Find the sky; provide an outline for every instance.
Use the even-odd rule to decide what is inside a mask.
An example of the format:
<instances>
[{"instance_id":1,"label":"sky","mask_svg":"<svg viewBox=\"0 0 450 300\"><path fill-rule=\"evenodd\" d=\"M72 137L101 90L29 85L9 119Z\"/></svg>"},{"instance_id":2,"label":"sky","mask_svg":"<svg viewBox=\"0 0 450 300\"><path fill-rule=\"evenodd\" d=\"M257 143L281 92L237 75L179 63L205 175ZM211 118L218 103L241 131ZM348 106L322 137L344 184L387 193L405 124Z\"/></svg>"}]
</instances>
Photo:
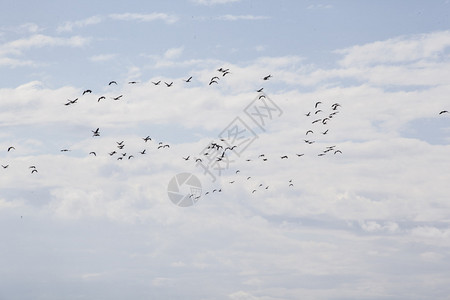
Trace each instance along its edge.
<instances>
[{"instance_id":1,"label":"sky","mask_svg":"<svg viewBox=\"0 0 450 300\"><path fill-rule=\"evenodd\" d=\"M0 299L220 299L245 300L306 299L447 299L450 292L450 157L450 5L450 1L306 1L198 0L154 1L46 1L16 1L2 5L0 33Z\"/></svg>"}]
</instances>

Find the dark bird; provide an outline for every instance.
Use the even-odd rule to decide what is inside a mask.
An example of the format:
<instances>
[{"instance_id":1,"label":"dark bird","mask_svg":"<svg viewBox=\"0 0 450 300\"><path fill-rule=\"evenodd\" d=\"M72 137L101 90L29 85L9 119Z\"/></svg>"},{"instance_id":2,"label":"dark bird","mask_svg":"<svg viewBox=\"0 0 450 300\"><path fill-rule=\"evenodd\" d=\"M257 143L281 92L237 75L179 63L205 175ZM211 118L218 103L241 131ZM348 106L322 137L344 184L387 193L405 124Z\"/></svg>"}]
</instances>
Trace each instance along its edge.
<instances>
[{"instance_id":1,"label":"dark bird","mask_svg":"<svg viewBox=\"0 0 450 300\"><path fill-rule=\"evenodd\" d=\"M191 82L192 77L191 75L188 79L184 80L186 82Z\"/></svg>"},{"instance_id":2,"label":"dark bird","mask_svg":"<svg viewBox=\"0 0 450 300\"><path fill-rule=\"evenodd\" d=\"M84 90L82 94L83 95L87 93L92 93L92 90L88 89L86 90Z\"/></svg>"},{"instance_id":3,"label":"dark bird","mask_svg":"<svg viewBox=\"0 0 450 300\"><path fill-rule=\"evenodd\" d=\"M118 145L118 147L117 145L118 149L123 149L125 145Z\"/></svg>"},{"instance_id":4,"label":"dark bird","mask_svg":"<svg viewBox=\"0 0 450 300\"><path fill-rule=\"evenodd\" d=\"M120 100L123 96L124 95L120 95L116 97L114 97L111 99L118 101L116 100Z\"/></svg>"},{"instance_id":5,"label":"dark bird","mask_svg":"<svg viewBox=\"0 0 450 300\"><path fill-rule=\"evenodd\" d=\"M135 81L132 81L128 82L128 84L135 84L139 83Z\"/></svg>"},{"instance_id":6,"label":"dark bird","mask_svg":"<svg viewBox=\"0 0 450 300\"><path fill-rule=\"evenodd\" d=\"M317 119L313 121L312 124L322 121L322 119Z\"/></svg>"},{"instance_id":7,"label":"dark bird","mask_svg":"<svg viewBox=\"0 0 450 300\"><path fill-rule=\"evenodd\" d=\"M321 133L324 135L326 135L327 134L329 130L328 129L324 132Z\"/></svg>"},{"instance_id":8,"label":"dark bird","mask_svg":"<svg viewBox=\"0 0 450 300\"><path fill-rule=\"evenodd\" d=\"M117 86L117 82L115 81L110 81L108 85L116 84Z\"/></svg>"},{"instance_id":9,"label":"dark bird","mask_svg":"<svg viewBox=\"0 0 450 300\"><path fill-rule=\"evenodd\" d=\"M140 151L141 154L146 154L146 149L142 150L144 151Z\"/></svg>"},{"instance_id":10,"label":"dark bird","mask_svg":"<svg viewBox=\"0 0 450 300\"><path fill-rule=\"evenodd\" d=\"M334 154L341 153L342 155L342 151L340 150L336 150L334 153Z\"/></svg>"},{"instance_id":11,"label":"dark bird","mask_svg":"<svg viewBox=\"0 0 450 300\"><path fill-rule=\"evenodd\" d=\"M135 158L133 157L135 156L132 155L128 156L128 159Z\"/></svg>"},{"instance_id":12,"label":"dark bird","mask_svg":"<svg viewBox=\"0 0 450 300\"><path fill-rule=\"evenodd\" d=\"M9 163L8 165L0 165L5 169L9 167Z\"/></svg>"},{"instance_id":13,"label":"dark bird","mask_svg":"<svg viewBox=\"0 0 450 300\"><path fill-rule=\"evenodd\" d=\"M232 184L236 181L231 181L228 183Z\"/></svg>"},{"instance_id":14,"label":"dark bird","mask_svg":"<svg viewBox=\"0 0 450 300\"><path fill-rule=\"evenodd\" d=\"M450 113L446 110L444 110L440 112L439 115L446 113Z\"/></svg>"},{"instance_id":15,"label":"dark bird","mask_svg":"<svg viewBox=\"0 0 450 300\"><path fill-rule=\"evenodd\" d=\"M313 131L312 130L308 130L306 133L307 136L309 133L313 133Z\"/></svg>"},{"instance_id":16,"label":"dark bird","mask_svg":"<svg viewBox=\"0 0 450 300\"><path fill-rule=\"evenodd\" d=\"M7 150L9 153L10 151L10 150L14 149L14 150L16 149L12 146L10 146Z\"/></svg>"},{"instance_id":17,"label":"dark bird","mask_svg":"<svg viewBox=\"0 0 450 300\"><path fill-rule=\"evenodd\" d=\"M188 157L182 157L185 161L189 160L190 156L186 156Z\"/></svg>"},{"instance_id":18,"label":"dark bird","mask_svg":"<svg viewBox=\"0 0 450 300\"><path fill-rule=\"evenodd\" d=\"M146 142L153 139L150 138L150 136L148 136L142 139Z\"/></svg>"},{"instance_id":19,"label":"dark bird","mask_svg":"<svg viewBox=\"0 0 450 300\"><path fill-rule=\"evenodd\" d=\"M320 110L315 111L315 115L316 114L320 112L322 112L322 110L318 109Z\"/></svg>"},{"instance_id":20,"label":"dark bird","mask_svg":"<svg viewBox=\"0 0 450 300\"><path fill-rule=\"evenodd\" d=\"M163 82L165 83L167 87L171 87L173 83L174 82L166 83L168 82Z\"/></svg>"},{"instance_id":21,"label":"dark bird","mask_svg":"<svg viewBox=\"0 0 450 300\"><path fill-rule=\"evenodd\" d=\"M68 99L68 102L64 104L64 105L68 106L72 104L75 104L77 102L78 98L77 98L73 100Z\"/></svg>"},{"instance_id":22,"label":"dark bird","mask_svg":"<svg viewBox=\"0 0 450 300\"><path fill-rule=\"evenodd\" d=\"M263 88L259 88L261 89L255 90L258 92L262 92Z\"/></svg>"},{"instance_id":23,"label":"dark bird","mask_svg":"<svg viewBox=\"0 0 450 300\"><path fill-rule=\"evenodd\" d=\"M36 172L37 174L38 170L37 169L33 169L31 172L31 174L35 173Z\"/></svg>"},{"instance_id":24,"label":"dark bird","mask_svg":"<svg viewBox=\"0 0 450 300\"><path fill-rule=\"evenodd\" d=\"M230 73L231 72L225 71L227 72L223 72L222 76L224 77L226 75Z\"/></svg>"},{"instance_id":25,"label":"dark bird","mask_svg":"<svg viewBox=\"0 0 450 300\"><path fill-rule=\"evenodd\" d=\"M169 148L171 147L167 144L166 143L163 147L163 148L167 148L165 147Z\"/></svg>"},{"instance_id":26,"label":"dark bird","mask_svg":"<svg viewBox=\"0 0 450 300\"><path fill-rule=\"evenodd\" d=\"M95 130L90 130L93 132L93 136L99 136L99 128L98 128L94 131Z\"/></svg>"},{"instance_id":27,"label":"dark bird","mask_svg":"<svg viewBox=\"0 0 450 300\"><path fill-rule=\"evenodd\" d=\"M309 113L305 114L306 116L310 116L311 112L307 112Z\"/></svg>"},{"instance_id":28,"label":"dark bird","mask_svg":"<svg viewBox=\"0 0 450 300\"><path fill-rule=\"evenodd\" d=\"M116 151L113 151L108 154L111 156L117 153Z\"/></svg>"},{"instance_id":29,"label":"dark bird","mask_svg":"<svg viewBox=\"0 0 450 300\"><path fill-rule=\"evenodd\" d=\"M252 193L255 193L256 191L257 190L253 190Z\"/></svg>"},{"instance_id":30,"label":"dark bird","mask_svg":"<svg viewBox=\"0 0 450 300\"><path fill-rule=\"evenodd\" d=\"M30 169L36 169L36 166L32 165L33 166L29 166Z\"/></svg>"},{"instance_id":31,"label":"dark bird","mask_svg":"<svg viewBox=\"0 0 450 300\"><path fill-rule=\"evenodd\" d=\"M104 96L102 96L98 98L98 102L100 102L100 100L105 99L107 98Z\"/></svg>"},{"instance_id":32,"label":"dark bird","mask_svg":"<svg viewBox=\"0 0 450 300\"><path fill-rule=\"evenodd\" d=\"M213 77L209 80L212 81L217 79L218 81L220 78L216 76Z\"/></svg>"},{"instance_id":33,"label":"dark bird","mask_svg":"<svg viewBox=\"0 0 450 300\"><path fill-rule=\"evenodd\" d=\"M198 158L194 161L198 162L202 162L202 159Z\"/></svg>"},{"instance_id":34,"label":"dark bird","mask_svg":"<svg viewBox=\"0 0 450 300\"><path fill-rule=\"evenodd\" d=\"M263 80L270 80L268 79L272 77L272 75L268 74L270 75L268 75L264 77L263 76Z\"/></svg>"},{"instance_id":35,"label":"dark bird","mask_svg":"<svg viewBox=\"0 0 450 300\"><path fill-rule=\"evenodd\" d=\"M236 174L240 172L240 170L236 170L235 174L236 172Z\"/></svg>"},{"instance_id":36,"label":"dark bird","mask_svg":"<svg viewBox=\"0 0 450 300\"><path fill-rule=\"evenodd\" d=\"M339 103L333 103L335 104L331 104L333 105L331 106L333 110L337 110L337 108L341 106Z\"/></svg>"},{"instance_id":37,"label":"dark bird","mask_svg":"<svg viewBox=\"0 0 450 300\"><path fill-rule=\"evenodd\" d=\"M326 154L324 153L319 153L318 156L324 156Z\"/></svg>"},{"instance_id":38,"label":"dark bird","mask_svg":"<svg viewBox=\"0 0 450 300\"><path fill-rule=\"evenodd\" d=\"M299 157L300 157L304 155L305 154L295 154Z\"/></svg>"},{"instance_id":39,"label":"dark bird","mask_svg":"<svg viewBox=\"0 0 450 300\"><path fill-rule=\"evenodd\" d=\"M293 183L290 183L289 186L291 187L292 186L293 187L294 186Z\"/></svg>"},{"instance_id":40,"label":"dark bird","mask_svg":"<svg viewBox=\"0 0 450 300\"><path fill-rule=\"evenodd\" d=\"M211 80L209 84L210 86L213 82L214 83L218 84L218 82L214 80Z\"/></svg>"},{"instance_id":41,"label":"dark bird","mask_svg":"<svg viewBox=\"0 0 450 300\"><path fill-rule=\"evenodd\" d=\"M281 159L288 159L288 156L286 155L282 156L281 155Z\"/></svg>"},{"instance_id":42,"label":"dark bird","mask_svg":"<svg viewBox=\"0 0 450 300\"><path fill-rule=\"evenodd\" d=\"M260 95L258 99L265 98L267 97L264 95Z\"/></svg>"},{"instance_id":43,"label":"dark bird","mask_svg":"<svg viewBox=\"0 0 450 300\"><path fill-rule=\"evenodd\" d=\"M123 145L124 141L119 141L121 142L115 142L119 145Z\"/></svg>"},{"instance_id":44,"label":"dark bird","mask_svg":"<svg viewBox=\"0 0 450 300\"><path fill-rule=\"evenodd\" d=\"M59 151L64 152L68 152L72 150L67 149L62 149Z\"/></svg>"},{"instance_id":45,"label":"dark bird","mask_svg":"<svg viewBox=\"0 0 450 300\"><path fill-rule=\"evenodd\" d=\"M88 154L94 154L92 155L96 156L96 152L93 151Z\"/></svg>"},{"instance_id":46,"label":"dark bird","mask_svg":"<svg viewBox=\"0 0 450 300\"><path fill-rule=\"evenodd\" d=\"M251 176L250 176L246 178L248 179L247 180L251 179Z\"/></svg>"},{"instance_id":47,"label":"dark bird","mask_svg":"<svg viewBox=\"0 0 450 300\"><path fill-rule=\"evenodd\" d=\"M158 80L160 81L154 82L153 81L151 82L155 85L159 85L161 82L161 80Z\"/></svg>"},{"instance_id":48,"label":"dark bird","mask_svg":"<svg viewBox=\"0 0 450 300\"><path fill-rule=\"evenodd\" d=\"M122 158L121 156L116 159L118 160L123 160L123 156Z\"/></svg>"},{"instance_id":49,"label":"dark bird","mask_svg":"<svg viewBox=\"0 0 450 300\"><path fill-rule=\"evenodd\" d=\"M322 121L323 124L325 125L329 119L330 118L324 118Z\"/></svg>"},{"instance_id":50,"label":"dark bird","mask_svg":"<svg viewBox=\"0 0 450 300\"><path fill-rule=\"evenodd\" d=\"M322 102L319 101L315 103L315 107L316 109L318 105L322 103Z\"/></svg>"}]
</instances>

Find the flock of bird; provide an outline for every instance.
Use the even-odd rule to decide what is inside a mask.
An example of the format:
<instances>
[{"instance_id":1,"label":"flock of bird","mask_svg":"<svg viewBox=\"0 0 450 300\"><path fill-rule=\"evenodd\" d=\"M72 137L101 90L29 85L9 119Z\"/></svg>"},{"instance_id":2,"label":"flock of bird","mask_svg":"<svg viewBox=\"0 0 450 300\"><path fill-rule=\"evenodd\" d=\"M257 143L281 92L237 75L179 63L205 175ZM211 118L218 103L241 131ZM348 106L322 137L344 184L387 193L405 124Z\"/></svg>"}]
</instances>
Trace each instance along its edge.
<instances>
[{"instance_id":1,"label":"flock of bird","mask_svg":"<svg viewBox=\"0 0 450 300\"><path fill-rule=\"evenodd\" d=\"M303 141L307 145L312 145L322 136L329 134L330 129L327 125L333 120L340 111L341 105L336 102L330 105L327 105L321 101L317 101L311 109L304 116L309 119L310 125L305 132ZM228 164L228 157L238 145L228 145L225 140L221 139L220 141L213 142L206 147L212 151L208 151L200 154L205 157L198 157L195 155L189 155L181 157L184 161L193 161L196 166L203 163L203 159L208 156L208 161L213 161L218 164L223 162ZM147 154L148 142L153 141L151 137L148 135L142 138L143 143L142 150L136 153L130 153L125 151L125 141L117 141L114 149L107 153L110 157L114 157L118 161L126 159L127 160L133 159L137 155L143 155ZM221 67L215 71L219 72L210 78L208 86L219 84L220 79L231 73L229 69ZM320 157L328 154L339 155L343 152L335 145L327 145L316 155ZM297 159L303 157L306 153L286 153L279 156L279 160L287 160L293 157ZM245 162L251 162L255 160L259 160L266 163L269 159L270 155L262 153L256 158L246 158ZM269 190L269 185L262 183L258 183L250 192L254 194L261 190ZM163 82L167 89L174 85L173 81L168 82L159 80L150 82L155 86L159 86ZM224 189L221 185L208 191L204 192L205 196L216 193L221 193ZM157 150L171 148L168 143L159 142L154 146ZM78 104L79 98L71 100L69 98L63 105L70 106ZM98 137L102 134L99 127L91 131L93 138ZM245 181L251 181L252 176L241 176L227 183L234 184L238 178L244 178ZM28 168L31 174L39 173L35 165L30 165ZM120 95L109 97L114 101L119 101L125 96L121 93ZM294 180L291 178L285 180L288 187L294 187ZM86 89L82 92L81 96L92 93L92 89ZM93 150L88 153L89 156L98 156L98 151ZM260 78L264 81L269 80L273 76L270 74ZM191 76L183 80L186 84L192 82L193 77ZM15 146L9 146L6 152L16 151ZM10 163L1 164L3 169L9 169ZM97 99L97 103L108 98L103 95ZM242 170L238 169L234 171L234 176L239 176ZM448 114L449 110L441 110L438 115ZM70 148L62 148L60 152L71 152ZM114 79L108 83L109 86L118 84ZM199 198L201 195L190 194L191 197ZM137 84L140 82L134 81L129 81L128 84ZM261 87L255 91L261 93L264 89ZM215 155L212 159L211 155Z\"/></svg>"}]
</instances>

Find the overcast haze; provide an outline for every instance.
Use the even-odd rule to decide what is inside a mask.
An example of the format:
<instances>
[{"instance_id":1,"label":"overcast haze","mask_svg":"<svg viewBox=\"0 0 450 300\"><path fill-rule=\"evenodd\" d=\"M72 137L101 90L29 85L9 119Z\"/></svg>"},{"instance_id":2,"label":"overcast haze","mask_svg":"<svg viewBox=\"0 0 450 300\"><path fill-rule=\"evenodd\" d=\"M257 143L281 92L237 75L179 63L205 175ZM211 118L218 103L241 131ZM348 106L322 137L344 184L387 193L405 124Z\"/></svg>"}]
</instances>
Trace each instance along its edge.
<instances>
[{"instance_id":1,"label":"overcast haze","mask_svg":"<svg viewBox=\"0 0 450 300\"><path fill-rule=\"evenodd\" d=\"M223 299L244 300L299 299L448 299L450 292L450 112L450 71L450 1L271 1L233 0L141 1L47 1L17 1L2 5L0 34L0 299ZM191 207L180 207L171 202L167 190L172 177L183 172L194 174L201 182L201 195ZM220 174L212 165L208 175L196 159L206 165L215 150L207 147L213 141L226 147L229 133L247 128L219 163L215 156L210 160L223 167Z\"/></svg>"}]
</instances>

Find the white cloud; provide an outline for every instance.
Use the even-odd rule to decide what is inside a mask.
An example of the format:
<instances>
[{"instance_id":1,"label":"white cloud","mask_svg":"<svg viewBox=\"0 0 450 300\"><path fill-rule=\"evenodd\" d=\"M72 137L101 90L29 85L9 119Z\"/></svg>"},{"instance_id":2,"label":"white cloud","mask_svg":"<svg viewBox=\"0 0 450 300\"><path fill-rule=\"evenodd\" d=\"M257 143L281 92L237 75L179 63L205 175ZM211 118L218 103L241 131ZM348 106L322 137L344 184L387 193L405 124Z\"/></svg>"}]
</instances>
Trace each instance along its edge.
<instances>
[{"instance_id":1,"label":"white cloud","mask_svg":"<svg viewBox=\"0 0 450 300\"><path fill-rule=\"evenodd\" d=\"M357 67L399 63L413 62L421 60L435 59L445 51L450 45L450 31L442 31L437 32L408 36L404 36L351 47L334 51L345 56L339 62L341 66L350 67Z\"/></svg>"},{"instance_id":2,"label":"white cloud","mask_svg":"<svg viewBox=\"0 0 450 300\"><path fill-rule=\"evenodd\" d=\"M74 21L70 21L66 22L62 25L57 27L57 32L69 32L76 28L80 28L101 23L104 19L102 16L92 16L90 17L82 20Z\"/></svg>"},{"instance_id":3,"label":"white cloud","mask_svg":"<svg viewBox=\"0 0 450 300\"><path fill-rule=\"evenodd\" d=\"M330 4L312 4L308 6L307 9L311 10L320 9L330 9L334 7Z\"/></svg>"},{"instance_id":4,"label":"white cloud","mask_svg":"<svg viewBox=\"0 0 450 300\"><path fill-rule=\"evenodd\" d=\"M169 24L171 24L177 22L178 18L174 15L170 15L165 13L152 13L148 14L132 13L122 13L120 14L110 14L109 16L110 18L115 20L132 21L134 20L142 22L149 22L157 20L161 20Z\"/></svg>"},{"instance_id":5,"label":"white cloud","mask_svg":"<svg viewBox=\"0 0 450 300\"><path fill-rule=\"evenodd\" d=\"M100 55L91 56L89 59L94 62L98 62L109 61L117 57L117 54L98 54Z\"/></svg>"},{"instance_id":6,"label":"white cloud","mask_svg":"<svg viewBox=\"0 0 450 300\"><path fill-rule=\"evenodd\" d=\"M0 45L0 55L10 54L14 54L16 55L21 54L22 51L32 48L39 48L52 46L62 46L77 47L81 47L87 44L91 39L80 36L74 36L67 38L62 38L39 34L36 34L26 38L19 39L12 41Z\"/></svg>"},{"instance_id":7,"label":"white cloud","mask_svg":"<svg viewBox=\"0 0 450 300\"><path fill-rule=\"evenodd\" d=\"M262 20L269 19L269 17L265 16L244 15L232 15L229 14L218 17L217 19L222 20L229 21L248 20L252 20L250 21L257 20Z\"/></svg>"}]
</instances>

